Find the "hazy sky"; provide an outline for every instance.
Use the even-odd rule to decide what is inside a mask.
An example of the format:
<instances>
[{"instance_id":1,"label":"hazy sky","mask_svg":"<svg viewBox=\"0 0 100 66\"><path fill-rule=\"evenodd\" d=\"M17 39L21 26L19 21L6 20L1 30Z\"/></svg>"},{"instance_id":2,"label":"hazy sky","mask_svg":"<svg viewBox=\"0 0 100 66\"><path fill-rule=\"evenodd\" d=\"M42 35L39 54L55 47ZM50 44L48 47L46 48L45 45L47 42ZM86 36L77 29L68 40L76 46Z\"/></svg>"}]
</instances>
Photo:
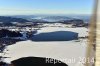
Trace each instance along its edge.
<instances>
[{"instance_id":1,"label":"hazy sky","mask_svg":"<svg viewBox=\"0 0 100 66\"><path fill-rule=\"evenodd\" d=\"M93 5L93 1L95 0L0 0L0 15L25 15L23 14L27 15L40 14L90 14L92 13Z\"/></svg>"}]
</instances>

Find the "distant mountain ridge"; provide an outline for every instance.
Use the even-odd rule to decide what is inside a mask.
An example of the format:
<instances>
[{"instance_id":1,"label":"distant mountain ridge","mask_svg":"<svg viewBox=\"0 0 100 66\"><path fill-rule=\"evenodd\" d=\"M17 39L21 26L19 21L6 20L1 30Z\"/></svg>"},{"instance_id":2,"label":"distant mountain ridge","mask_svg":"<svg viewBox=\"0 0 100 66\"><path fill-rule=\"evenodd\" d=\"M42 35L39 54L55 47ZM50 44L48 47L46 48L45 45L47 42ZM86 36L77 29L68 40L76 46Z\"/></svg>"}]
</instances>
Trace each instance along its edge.
<instances>
[{"instance_id":1,"label":"distant mountain ridge","mask_svg":"<svg viewBox=\"0 0 100 66\"><path fill-rule=\"evenodd\" d=\"M29 22L38 23L36 22L41 23L55 22L61 22L66 23L71 21L72 22L78 21L79 22L83 21L84 22L89 22L90 19L86 17L82 17L81 15L81 17L73 16L74 17L70 16L69 17L65 16L50 16L52 15L48 16L29 16L25 15L27 16L0 16L0 22L5 23L17 22L22 23Z\"/></svg>"},{"instance_id":2,"label":"distant mountain ridge","mask_svg":"<svg viewBox=\"0 0 100 66\"><path fill-rule=\"evenodd\" d=\"M70 20L79 19L84 21L85 22L89 22L90 20L90 15L18 15L16 16L12 16L14 17L27 19L27 20L35 22L36 21L37 22L38 21L42 22L40 21L49 22L54 22L66 20Z\"/></svg>"}]
</instances>

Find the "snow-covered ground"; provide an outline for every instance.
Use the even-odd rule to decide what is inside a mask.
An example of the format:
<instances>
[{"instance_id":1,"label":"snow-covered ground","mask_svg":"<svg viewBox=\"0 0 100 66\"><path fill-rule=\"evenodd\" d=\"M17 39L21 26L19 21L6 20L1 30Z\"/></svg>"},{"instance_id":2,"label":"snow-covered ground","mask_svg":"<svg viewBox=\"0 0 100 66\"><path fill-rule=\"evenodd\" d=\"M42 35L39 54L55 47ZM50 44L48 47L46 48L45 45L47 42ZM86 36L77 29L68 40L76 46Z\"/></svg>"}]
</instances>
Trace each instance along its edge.
<instances>
[{"instance_id":1,"label":"snow-covered ground","mask_svg":"<svg viewBox=\"0 0 100 66\"><path fill-rule=\"evenodd\" d=\"M81 62L81 61L86 55L87 40L85 39L81 39L81 40L63 41L58 41L42 42L36 42L28 40L27 41L17 42L16 44L8 46L7 47L4 51L6 53L2 56L7 57L11 57L9 58L4 59L4 61L9 63L13 60L23 57L33 56L38 57L44 57L57 59L62 61L66 63L67 64L69 65L67 66L83 66L83 64L79 62ZM70 31L79 33L79 37L84 37L88 35L88 29L83 27L77 28L67 28L55 27L57 28L51 27L45 27L40 30L38 30L38 33L52 32L55 31Z\"/></svg>"}]
</instances>

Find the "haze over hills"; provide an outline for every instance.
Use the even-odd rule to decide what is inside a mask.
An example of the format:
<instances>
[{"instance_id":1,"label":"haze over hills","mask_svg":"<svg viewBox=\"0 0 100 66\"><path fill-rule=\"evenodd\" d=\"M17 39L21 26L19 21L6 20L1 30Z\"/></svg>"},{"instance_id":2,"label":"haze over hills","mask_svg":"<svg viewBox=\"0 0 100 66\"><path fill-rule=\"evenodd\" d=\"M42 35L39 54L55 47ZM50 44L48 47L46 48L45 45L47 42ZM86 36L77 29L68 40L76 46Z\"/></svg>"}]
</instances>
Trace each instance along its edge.
<instances>
[{"instance_id":1,"label":"haze over hills","mask_svg":"<svg viewBox=\"0 0 100 66\"><path fill-rule=\"evenodd\" d=\"M34 19L45 20L43 21L54 22L66 20L70 20L74 19L69 17L63 16L49 16L45 17L40 17L30 18L34 20Z\"/></svg>"}]
</instances>

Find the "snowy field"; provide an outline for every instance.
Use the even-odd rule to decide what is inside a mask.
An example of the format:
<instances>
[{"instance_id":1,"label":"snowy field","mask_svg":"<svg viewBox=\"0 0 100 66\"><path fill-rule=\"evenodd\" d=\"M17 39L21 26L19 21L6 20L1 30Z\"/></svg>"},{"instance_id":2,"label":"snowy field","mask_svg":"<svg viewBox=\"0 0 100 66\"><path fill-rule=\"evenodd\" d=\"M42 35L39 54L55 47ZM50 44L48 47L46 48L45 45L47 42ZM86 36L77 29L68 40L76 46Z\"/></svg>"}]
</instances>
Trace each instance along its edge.
<instances>
[{"instance_id":1,"label":"snowy field","mask_svg":"<svg viewBox=\"0 0 100 66\"><path fill-rule=\"evenodd\" d=\"M86 39L82 39L80 40L64 41L59 41L43 42L36 42L28 40L27 41L17 42L16 44L8 46L7 47L4 52L6 53L2 56L7 57L11 57L9 58L4 59L4 61L9 63L13 60L23 57L30 57L28 56L41 57L52 58L60 60L66 63L67 64L69 65L67 66L84 66L84 63L79 63L83 61L80 60L86 56L87 39L86 41ZM83 27L79 28L58 28L60 27L56 28L49 27L47 28L43 28L37 32L40 33L46 32L59 31L70 31L79 33L79 37L84 37L88 35L88 29Z\"/></svg>"}]
</instances>

